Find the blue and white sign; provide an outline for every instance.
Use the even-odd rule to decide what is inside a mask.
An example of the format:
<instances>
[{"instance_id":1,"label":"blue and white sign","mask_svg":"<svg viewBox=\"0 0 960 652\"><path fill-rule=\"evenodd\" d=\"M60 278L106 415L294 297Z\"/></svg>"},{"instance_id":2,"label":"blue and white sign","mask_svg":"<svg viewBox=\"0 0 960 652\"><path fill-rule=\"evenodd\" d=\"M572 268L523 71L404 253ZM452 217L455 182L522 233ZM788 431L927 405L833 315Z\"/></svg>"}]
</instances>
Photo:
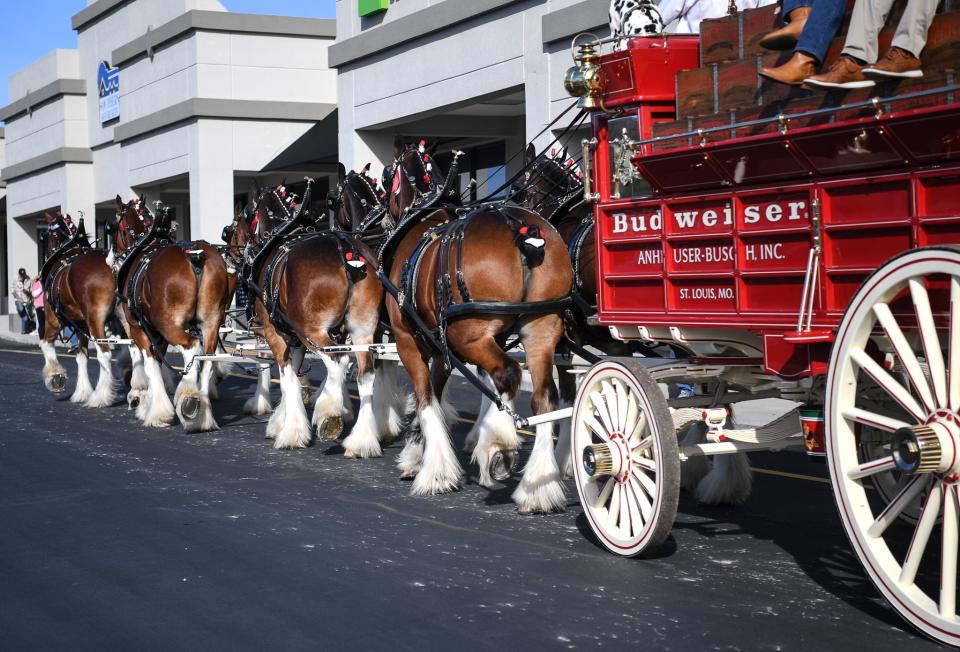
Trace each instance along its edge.
<instances>
[{"instance_id":1,"label":"blue and white sign","mask_svg":"<svg viewBox=\"0 0 960 652\"><path fill-rule=\"evenodd\" d=\"M119 91L119 68L110 68L106 61L101 61L98 68L97 80L98 84L100 121L104 123L119 117L120 112Z\"/></svg>"}]
</instances>

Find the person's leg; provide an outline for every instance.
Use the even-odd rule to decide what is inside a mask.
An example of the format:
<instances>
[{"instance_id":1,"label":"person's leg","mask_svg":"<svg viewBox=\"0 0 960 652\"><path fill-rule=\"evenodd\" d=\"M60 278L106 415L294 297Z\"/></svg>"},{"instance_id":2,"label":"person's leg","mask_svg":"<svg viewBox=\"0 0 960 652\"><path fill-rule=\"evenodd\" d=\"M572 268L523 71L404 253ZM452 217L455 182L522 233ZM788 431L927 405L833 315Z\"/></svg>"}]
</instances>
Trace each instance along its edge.
<instances>
[{"instance_id":1,"label":"person's leg","mask_svg":"<svg viewBox=\"0 0 960 652\"><path fill-rule=\"evenodd\" d=\"M43 309L37 309L36 312L37 326L37 330L38 336L41 340L44 338L45 328L45 315Z\"/></svg>"},{"instance_id":2,"label":"person's leg","mask_svg":"<svg viewBox=\"0 0 960 652\"><path fill-rule=\"evenodd\" d=\"M792 58L779 67L765 67L760 70L760 75L777 82L798 86L815 73L816 66L822 63L831 42L839 29L846 8L846 0L817 0L806 18Z\"/></svg>"},{"instance_id":3,"label":"person's leg","mask_svg":"<svg viewBox=\"0 0 960 652\"><path fill-rule=\"evenodd\" d=\"M878 54L878 36L892 7L894 0L857 0L852 13L845 43L842 54L854 59L861 65L875 62Z\"/></svg>"},{"instance_id":4,"label":"person's leg","mask_svg":"<svg viewBox=\"0 0 960 652\"><path fill-rule=\"evenodd\" d=\"M784 26L764 36L759 43L763 48L775 50L788 50L795 45L813 5L813 0L783 0L781 7L781 21Z\"/></svg>"},{"instance_id":5,"label":"person's leg","mask_svg":"<svg viewBox=\"0 0 960 652\"><path fill-rule=\"evenodd\" d=\"M780 17L782 24L786 25L790 23L792 19L791 15L795 9L802 7L809 8L813 5L813 0L784 0L781 3L781 15Z\"/></svg>"},{"instance_id":6,"label":"person's leg","mask_svg":"<svg viewBox=\"0 0 960 652\"><path fill-rule=\"evenodd\" d=\"M918 59L926 43L928 29L935 16L939 0L909 0L898 26L891 46L902 48Z\"/></svg>"},{"instance_id":7,"label":"person's leg","mask_svg":"<svg viewBox=\"0 0 960 652\"><path fill-rule=\"evenodd\" d=\"M870 76L901 78L918 78L923 76L922 65L919 56L925 46L928 29L935 15L938 0L909 0L898 26L892 45L876 63L863 68L863 74Z\"/></svg>"},{"instance_id":8,"label":"person's leg","mask_svg":"<svg viewBox=\"0 0 960 652\"><path fill-rule=\"evenodd\" d=\"M21 334L25 334L27 330L28 320L29 316L25 304L19 301L15 301L15 306L21 320Z\"/></svg>"},{"instance_id":9,"label":"person's leg","mask_svg":"<svg viewBox=\"0 0 960 652\"><path fill-rule=\"evenodd\" d=\"M831 42L839 30L844 16L846 5L846 0L817 0L810 13L796 46L795 51L805 53L812 56L822 65Z\"/></svg>"},{"instance_id":10,"label":"person's leg","mask_svg":"<svg viewBox=\"0 0 960 652\"><path fill-rule=\"evenodd\" d=\"M71 348L77 348L79 345L79 339L77 334L75 330L72 326L66 326L63 333L64 337L67 341Z\"/></svg>"}]
</instances>

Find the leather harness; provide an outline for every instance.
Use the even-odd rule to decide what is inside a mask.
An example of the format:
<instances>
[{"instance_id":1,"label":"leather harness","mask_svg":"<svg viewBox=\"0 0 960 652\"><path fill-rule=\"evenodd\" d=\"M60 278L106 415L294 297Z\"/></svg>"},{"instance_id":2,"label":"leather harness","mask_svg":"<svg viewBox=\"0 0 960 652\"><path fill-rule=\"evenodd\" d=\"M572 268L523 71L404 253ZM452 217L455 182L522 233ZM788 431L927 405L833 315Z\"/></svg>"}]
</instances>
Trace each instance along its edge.
<instances>
[{"instance_id":1,"label":"leather harness","mask_svg":"<svg viewBox=\"0 0 960 652\"><path fill-rule=\"evenodd\" d=\"M165 209L154 221L150 228L125 254L121 263L116 270L118 300L127 305L131 314L150 341L153 355L174 372L175 371L161 352L161 345L164 339L145 311L142 301L143 286L149 266L158 253L173 246L181 249L190 264L199 295L205 261L204 252L197 248L197 241L173 242L170 232L172 215ZM202 333L197 327L189 331L202 342Z\"/></svg>"},{"instance_id":2,"label":"leather harness","mask_svg":"<svg viewBox=\"0 0 960 652\"><path fill-rule=\"evenodd\" d=\"M61 323L71 326L74 330L85 337L90 338L90 334L86 324L81 325L70 318L63 308L61 299L63 282L70 267L76 259L92 250L86 236L81 218L80 224L74 234L46 260L41 268L40 277L46 301L50 306L53 312Z\"/></svg>"}]
</instances>

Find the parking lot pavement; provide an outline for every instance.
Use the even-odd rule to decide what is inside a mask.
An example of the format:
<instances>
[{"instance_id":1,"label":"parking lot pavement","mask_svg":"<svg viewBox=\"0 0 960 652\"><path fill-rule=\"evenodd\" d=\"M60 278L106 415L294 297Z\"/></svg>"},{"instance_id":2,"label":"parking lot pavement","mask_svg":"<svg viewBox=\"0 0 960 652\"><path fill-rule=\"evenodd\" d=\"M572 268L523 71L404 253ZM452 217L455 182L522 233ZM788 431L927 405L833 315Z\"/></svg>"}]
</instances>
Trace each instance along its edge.
<instances>
[{"instance_id":1,"label":"parking lot pavement","mask_svg":"<svg viewBox=\"0 0 960 652\"><path fill-rule=\"evenodd\" d=\"M621 559L605 553L593 540L570 485L566 513L533 517L517 516L509 497L515 481L490 491L479 486L471 466L463 490L443 497L413 498L393 466L399 446L390 446L382 459L346 461L338 444L317 445L303 451L274 451L263 438L265 421L241 414L253 381L228 377L215 408L222 431L187 435L178 427L157 430L141 428L124 406L92 411L47 393L40 382L40 357L8 346L0 352L0 524L0 628L5 649L432 649L487 650L571 648L682 650L824 650L828 649L923 650L937 647L910 631L865 579L840 527L823 467L795 453L753 455L755 492L743 508L705 508L683 495L677 522L664 551L649 560ZM459 383L453 399L465 420L477 409L477 393ZM464 421L454 431L459 444L470 424Z\"/></svg>"}]
</instances>

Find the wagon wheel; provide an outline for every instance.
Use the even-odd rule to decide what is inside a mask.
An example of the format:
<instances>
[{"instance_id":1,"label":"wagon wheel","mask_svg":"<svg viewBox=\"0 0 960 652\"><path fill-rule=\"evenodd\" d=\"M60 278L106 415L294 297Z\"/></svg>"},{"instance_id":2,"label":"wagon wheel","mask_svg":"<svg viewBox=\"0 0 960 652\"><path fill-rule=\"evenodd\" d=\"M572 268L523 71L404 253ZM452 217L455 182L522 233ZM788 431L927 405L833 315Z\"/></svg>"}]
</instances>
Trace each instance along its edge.
<instances>
[{"instance_id":1,"label":"wagon wheel","mask_svg":"<svg viewBox=\"0 0 960 652\"><path fill-rule=\"evenodd\" d=\"M869 483L873 490L877 492L880 499L884 504L889 504L912 478L913 476L903 473L895 466L887 471L869 475L865 477L865 481ZM889 432L876 428L861 427L859 437L859 455L861 460L874 460L891 456ZM915 524L920 515L922 506L919 501L914 501L903 510L898 518Z\"/></svg>"},{"instance_id":2,"label":"wagon wheel","mask_svg":"<svg viewBox=\"0 0 960 652\"><path fill-rule=\"evenodd\" d=\"M677 438L667 403L659 387L642 365L628 361L602 361L592 367L579 386L573 412L571 453L576 484L585 515L599 541L611 552L625 556L635 556L663 544L671 529L676 515L679 492L680 467Z\"/></svg>"},{"instance_id":3,"label":"wagon wheel","mask_svg":"<svg viewBox=\"0 0 960 652\"><path fill-rule=\"evenodd\" d=\"M942 246L912 250L891 260L869 277L855 294L839 328L830 363L826 394L826 443L831 479L841 520L866 573L889 602L910 623L930 637L952 645L960 645L960 623L956 610L960 451L960 249ZM893 472L905 477L896 496L890 491L867 491L872 476ZM857 424L881 431L886 440L857 443ZM877 402L864 399L879 386L897 408L880 410ZM893 355L877 354L883 349Z\"/></svg>"}]
</instances>

